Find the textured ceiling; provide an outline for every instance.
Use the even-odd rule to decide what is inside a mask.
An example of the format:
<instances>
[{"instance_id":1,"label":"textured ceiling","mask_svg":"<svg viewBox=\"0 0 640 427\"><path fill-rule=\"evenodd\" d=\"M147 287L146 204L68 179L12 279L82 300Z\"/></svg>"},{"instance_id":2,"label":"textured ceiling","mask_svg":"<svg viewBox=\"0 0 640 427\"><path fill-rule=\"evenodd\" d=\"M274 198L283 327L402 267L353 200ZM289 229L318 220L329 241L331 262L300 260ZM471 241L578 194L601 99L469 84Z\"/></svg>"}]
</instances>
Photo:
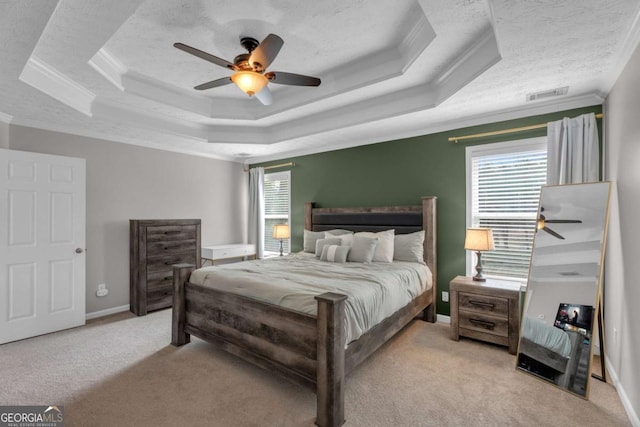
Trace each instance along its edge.
<instances>
[{"instance_id":1,"label":"textured ceiling","mask_svg":"<svg viewBox=\"0 0 640 427\"><path fill-rule=\"evenodd\" d=\"M162 149L244 162L267 160L377 142L494 121L601 103L640 38L639 2L628 0L519 1L429 0L331 0L323 1L267 0L132 0L114 5L112 0L0 1L0 92L0 121L62 131ZM285 44L269 69L321 77L320 87L293 87L269 83L274 103L266 107L231 85L204 91L192 90L196 84L231 75L230 71L173 48L173 42L183 42L230 61L244 50L238 40L245 35L261 40L271 32L283 38ZM527 103L526 94L568 86L567 95Z\"/></svg>"}]
</instances>

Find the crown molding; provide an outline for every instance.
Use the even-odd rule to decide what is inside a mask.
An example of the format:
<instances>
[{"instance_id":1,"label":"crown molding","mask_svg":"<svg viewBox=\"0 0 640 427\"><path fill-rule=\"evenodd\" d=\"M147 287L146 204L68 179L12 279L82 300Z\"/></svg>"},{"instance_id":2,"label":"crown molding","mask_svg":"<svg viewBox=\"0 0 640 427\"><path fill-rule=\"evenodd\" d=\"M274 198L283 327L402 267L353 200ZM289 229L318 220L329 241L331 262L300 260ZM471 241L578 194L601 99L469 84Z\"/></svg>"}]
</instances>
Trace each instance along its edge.
<instances>
[{"instance_id":1,"label":"crown molding","mask_svg":"<svg viewBox=\"0 0 640 427\"><path fill-rule=\"evenodd\" d=\"M89 61L89 65L115 86L123 92L124 88L121 77L128 71L127 67L104 48L101 48Z\"/></svg>"},{"instance_id":2,"label":"crown molding","mask_svg":"<svg viewBox=\"0 0 640 427\"><path fill-rule=\"evenodd\" d=\"M27 62L20 75L19 80L41 91L59 101L88 116L92 116L92 104L96 97L93 93L71 79L48 64L36 57L32 55Z\"/></svg>"},{"instance_id":3,"label":"crown molding","mask_svg":"<svg viewBox=\"0 0 640 427\"><path fill-rule=\"evenodd\" d=\"M496 111L486 114L476 115L456 120L427 124L416 128L398 130L394 128L384 134L377 129L375 135L365 131L351 132L340 138L341 142L320 147L316 146L308 148L290 150L284 153L261 156L251 156L244 159L245 164L259 163L271 161L283 160L295 157L345 149L359 146L392 141L450 131L475 126L523 118L596 105L601 105L604 100L599 94L594 93L565 99L553 102L541 102L536 105L519 108L513 108Z\"/></svg>"},{"instance_id":4,"label":"crown molding","mask_svg":"<svg viewBox=\"0 0 640 427\"><path fill-rule=\"evenodd\" d=\"M13 120L13 116L0 112L0 122L6 123L7 124L11 124Z\"/></svg>"},{"instance_id":5,"label":"crown molding","mask_svg":"<svg viewBox=\"0 0 640 427\"><path fill-rule=\"evenodd\" d=\"M233 156L228 156L217 154L208 153L188 147L177 145L179 144L158 146L158 144L142 138L137 138L118 136L99 131L83 129L70 125L61 125L57 123L53 123L40 120L28 119L14 118L11 125L26 127L42 130L69 134L89 138L137 146L146 148L183 154L232 162L237 163L241 162ZM200 140L192 139L181 137L181 141L204 143Z\"/></svg>"}]
</instances>

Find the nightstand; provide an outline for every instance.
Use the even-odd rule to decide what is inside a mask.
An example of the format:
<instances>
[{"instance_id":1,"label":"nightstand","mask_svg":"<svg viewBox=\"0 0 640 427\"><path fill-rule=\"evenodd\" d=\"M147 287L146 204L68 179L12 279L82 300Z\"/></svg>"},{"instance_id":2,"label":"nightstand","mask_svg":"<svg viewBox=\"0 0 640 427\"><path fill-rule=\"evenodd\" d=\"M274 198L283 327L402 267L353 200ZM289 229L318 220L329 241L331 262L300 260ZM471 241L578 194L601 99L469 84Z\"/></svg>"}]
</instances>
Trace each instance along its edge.
<instances>
[{"instance_id":1,"label":"nightstand","mask_svg":"<svg viewBox=\"0 0 640 427\"><path fill-rule=\"evenodd\" d=\"M520 307L521 283L509 281L488 279L484 282L474 281L471 277L457 276L450 283L451 325L451 339L458 341L460 336L471 338L506 346L511 354L516 354L518 344L520 324Z\"/></svg>"}]
</instances>

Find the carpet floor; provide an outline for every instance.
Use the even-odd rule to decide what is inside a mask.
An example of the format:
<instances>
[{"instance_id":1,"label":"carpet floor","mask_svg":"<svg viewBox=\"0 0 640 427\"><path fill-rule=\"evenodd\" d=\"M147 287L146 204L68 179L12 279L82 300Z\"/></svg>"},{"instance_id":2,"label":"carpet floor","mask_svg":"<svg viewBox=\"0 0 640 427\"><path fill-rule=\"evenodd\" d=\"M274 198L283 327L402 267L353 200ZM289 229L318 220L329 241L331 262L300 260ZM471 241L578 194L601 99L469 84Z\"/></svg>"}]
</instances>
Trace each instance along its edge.
<instances>
[{"instance_id":1,"label":"carpet floor","mask_svg":"<svg viewBox=\"0 0 640 427\"><path fill-rule=\"evenodd\" d=\"M64 405L65 426L313 426L315 417L315 395L306 389L283 380L274 374L253 366L194 337L190 344L178 348L170 345L171 311L164 310L141 317L123 313L92 321L85 326L0 346L0 405ZM584 400L515 369L515 358L505 348L468 339L457 342L449 340L449 325L414 321L346 378L345 426L631 426L613 385L591 380L590 400Z\"/></svg>"}]
</instances>

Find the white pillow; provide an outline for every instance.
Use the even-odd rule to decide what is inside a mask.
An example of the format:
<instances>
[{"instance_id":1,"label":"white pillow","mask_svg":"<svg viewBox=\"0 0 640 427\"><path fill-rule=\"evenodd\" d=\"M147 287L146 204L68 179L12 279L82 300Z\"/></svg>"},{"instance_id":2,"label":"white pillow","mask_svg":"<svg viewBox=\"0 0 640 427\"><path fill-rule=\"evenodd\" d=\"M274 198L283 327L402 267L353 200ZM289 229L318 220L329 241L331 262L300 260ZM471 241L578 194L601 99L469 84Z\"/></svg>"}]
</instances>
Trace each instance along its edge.
<instances>
[{"instance_id":1,"label":"white pillow","mask_svg":"<svg viewBox=\"0 0 640 427\"><path fill-rule=\"evenodd\" d=\"M351 245L351 249L348 254L347 261L352 262L370 263L372 261L378 241L377 237L354 236L353 240L353 244Z\"/></svg>"},{"instance_id":2,"label":"white pillow","mask_svg":"<svg viewBox=\"0 0 640 427\"><path fill-rule=\"evenodd\" d=\"M333 229L331 230L325 231L325 236L326 238L338 236L343 235L348 235L353 234L353 231L348 230L344 229Z\"/></svg>"},{"instance_id":3,"label":"white pillow","mask_svg":"<svg viewBox=\"0 0 640 427\"><path fill-rule=\"evenodd\" d=\"M425 234L424 230L408 234L400 234L395 236L394 241L394 254L393 259L400 261L419 262L417 263L425 264L424 259L424 246L423 246Z\"/></svg>"},{"instance_id":4,"label":"white pillow","mask_svg":"<svg viewBox=\"0 0 640 427\"><path fill-rule=\"evenodd\" d=\"M336 238L340 239L341 243L339 244L342 246L352 246L354 237L354 234L341 234L343 235L332 236L332 238Z\"/></svg>"},{"instance_id":5,"label":"white pillow","mask_svg":"<svg viewBox=\"0 0 640 427\"><path fill-rule=\"evenodd\" d=\"M319 239L316 241L316 245L315 254L317 258L320 258L324 247L330 245L340 245L341 241L337 238L328 238L324 239Z\"/></svg>"},{"instance_id":6,"label":"white pillow","mask_svg":"<svg viewBox=\"0 0 640 427\"><path fill-rule=\"evenodd\" d=\"M351 248L347 246L331 245L324 245L320 259L320 260L325 261L339 263L345 263L349 252Z\"/></svg>"},{"instance_id":7,"label":"white pillow","mask_svg":"<svg viewBox=\"0 0 640 427\"><path fill-rule=\"evenodd\" d=\"M355 237L361 236L362 237L377 237L378 241L373 258L373 262L385 262L389 263L393 261L394 257L394 237L395 231L392 229L376 233L370 232L363 232L355 233Z\"/></svg>"},{"instance_id":8,"label":"white pillow","mask_svg":"<svg viewBox=\"0 0 640 427\"><path fill-rule=\"evenodd\" d=\"M304 230L303 241L303 251L308 252L315 253L316 247L316 240L324 238L324 232L315 232L307 230Z\"/></svg>"}]
</instances>

